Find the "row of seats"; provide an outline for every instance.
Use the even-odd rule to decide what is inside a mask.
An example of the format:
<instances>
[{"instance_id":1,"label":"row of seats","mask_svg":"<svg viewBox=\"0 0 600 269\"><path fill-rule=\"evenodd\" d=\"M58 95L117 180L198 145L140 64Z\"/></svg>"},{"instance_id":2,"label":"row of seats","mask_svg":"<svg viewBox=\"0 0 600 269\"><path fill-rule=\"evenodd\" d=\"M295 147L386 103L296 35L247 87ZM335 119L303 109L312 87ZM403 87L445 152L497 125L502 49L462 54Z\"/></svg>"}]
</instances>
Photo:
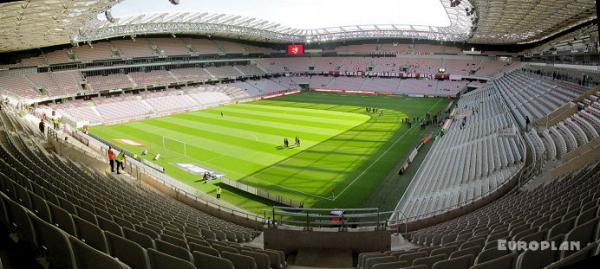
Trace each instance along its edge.
<instances>
[{"instance_id":1,"label":"row of seats","mask_svg":"<svg viewBox=\"0 0 600 269\"><path fill-rule=\"evenodd\" d=\"M171 112L183 111L188 109L212 106L224 103L230 102L231 100L249 97L240 89L229 86L203 86L182 90L169 91L154 93L146 93L138 95L126 95L122 97L102 98L56 105L42 106L37 109L40 113L51 114L53 110L58 110L60 115L66 115L76 122L81 122L86 121L90 124L98 124L119 121L137 117L147 116Z\"/></svg>"},{"instance_id":2,"label":"row of seats","mask_svg":"<svg viewBox=\"0 0 600 269\"><path fill-rule=\"evenodd\" d=\"M482 60L478 62L474 62L470 59L447 59L440 56L438 57L408 58L386 57L314 57L292 58L270 58L258 60L258 65L263 69L267 70L271 73L284 73L288 72L297 73L309 72L322 73L337 72L343 74L350 74L358 72L369 73L387 73L398 74L402 73L413 74L420 74L424 76L431 74L437 74L441 68L445 69L447 74L466 75L474 75L484 77L491 77L496 74L513 66L504 62Z\"/></svg>"},{"instance_id":3,"label":"row of seats","mask_svg":"<svg viewBox=\"0 0 600 269\"><path fill-rule=\"evenodd\" d=\"M270 48L261 47L225 41L219 41L202 39L184 38L138 38L134 40L120 40L104 41L87 45L51 51L52 52L43 53L39 56L23 59L20 63L12 65L7 65L2 67L20 67L77 62L91 62L96 60L117 59L127 59L143 57L189 56L194 56L210 54L269 54L276 51Z\"/></svg>"},{"instance_id":4,"label":"row of seats","mask_svg":"<svg viewBox=\"0 0 600 269\"><path fill-rule=\"evenodd\" d=\"M521 127L526 128L526 117L529 117L531 123L538 119L547 115L568 102L573 100L585 92L588 88L566 82L550 80L546 78L538 76L532 76L523 71L517 70L501 77L500 79L494 80L494 84L506 101L508 105L514 112Z\"/></svg>"},{"instance_id":5,"label":"row of seats","mask_svg":"<svg viewBox=\"0 0 600 269\"><path fill-rule=\"evenodd\" d=\"M597 183L600 173L600 163L596 163L587 168L556 180L546 185L530 191L519 191L511 193L473 212L443 223L405 234L417 247L407 250L382 252L360 253L357 268L364 269L409 268L460 269L472 268L517 269L560 268L591 256L600 254L600 187ZM539 242L543 241L554 242L557 247L563 242L578 242L581 250L559 249L533 250L499 249L497 240L513 240L528 243L534 241Z\"/></svg>"},{"instance_id":6,"label":"row of seats","mask_svg":"<svg viewBox=\"0 0 600 269\"><path fill-rule=\"evenodd\" d=\"M501 97L492 87L465 94L457 103L457 107L453 113L455 122L440 139L437 139L396 207L398 211L402 212L402 217L414 219L424 218L453 208L460 204L479 199L494 191L512 177L522 166L524 159L524 146L513 128L513 122L506 108L502 104Z\"/></svg>"}]
</instances>

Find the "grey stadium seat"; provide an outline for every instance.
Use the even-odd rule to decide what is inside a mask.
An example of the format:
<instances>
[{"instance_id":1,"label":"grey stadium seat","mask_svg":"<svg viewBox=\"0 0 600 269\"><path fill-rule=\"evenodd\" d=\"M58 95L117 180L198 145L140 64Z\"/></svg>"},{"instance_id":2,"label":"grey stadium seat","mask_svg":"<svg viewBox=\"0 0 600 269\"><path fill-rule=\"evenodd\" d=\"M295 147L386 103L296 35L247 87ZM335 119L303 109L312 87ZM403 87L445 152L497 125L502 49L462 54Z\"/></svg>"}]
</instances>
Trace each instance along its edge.
<instances>
[{"instance_id":1,"label":"grey stadium seat","mask_svg":"<svg viewBox=\"0 0 600 269\"><path fill-rule=\"evenodd\" d=\"M103 269L127 269L131 268L123 264L116 259L102 252L97 250L74 237L70 236L69 239L71 243L75 257L76 264L78 269L95 269L99 267L100 264Z\"/></svg>"},{"instance_id":2,"label":"grey stadium seat","mask_svg":"<svg viewBox=\"0 0 600 269\"><path fill-rule=\"evenodd\" d=\"M211 247L200 245L199 245L195 243L190 243L189 245L190 247L190 251L192 252L196 252L194 251L200 252L213 256L220 257L220 255L219 251Z\"/></svg>"},{"instance_id":3,"label":"grey stadium seat","mask_svg":"<svg viewBox=\"0 0 600 269\"><path fill-rule=\"evenodd\" d=\"M233 263L230 260L223 258L196 251L197 252L193 252L194 261L197 269L234 269Z\"/></svg>"},{"instance_id":4,"label":"grey stadium seat","mask_svg":"<svg viewBox=\"0 0 600 269\"><path fill-rule=\"evenodd\" d=\"M415 260L414 259L412 264L413 266L420 265L425 265L428 267L426 268L431 268L432 265L439 261L441 261L447 259L447 255L445 254L438 254L433 256L417 258Z\"/></svg>"},{"instance_id":5,"label":"grey stadium seat","mask_svg":"<svg viewBox=\"0 0 600 269\"><path fill-rule=\"evenodd\" d=\"M74 253L66 233L53 225L44 221L36 216L32 214L30 216L37 235L39 247L46 252L47 258L50 264L59 268L72 269L76 268Z\"/></svg>"},{"instance_id":6,"label":"grey stadium seat","mask_svg":"<svg viewBox=\"0 0 600 269\"><path fill-rule=\"evenodd\" d=\"M453 252L457 250L459 248L455 246L447 246L449 247L444 247L432 250L431 253L432 257L434 255L442 254L446 254L448 256Z\"/></svg>"},{"instance_id":7,"label":"grey stadium seat","mask_svg":"<svg viewBox=\"0 0 600 269\"><path fill-rule=\"evenodd\" d=\"M235 268L236 269L257 269L257 266L255 261L252 257L245 255L243 255L226 251L221 252L222 256L222 257L231 261Z\"/></svg>"},{"instance_id":8,"label":"grey stadium seat","mask_svg":"<svg viewBox=\"0 0 600 269\"><path fill-rule=\"evenodd\" d=\"M394 261L396 262L382 263L374 265L372 269L392 269L408 267L409 265L407 261Z\"/></svg>"},{"instance_id":9,"label":"grey stadium seat","mask_svg":"<svg viewBox=\"0 0 600 269\"><path fill-rule=\"evenodd\" d=\"M20 240L36 245L38 244L39 239L36 232L34 219L29 215L34 216L34 214L29 214L24 207L23 207L9 198L1 197L4 199L6 208L9 225L9 230L17 233ZM44 221L36 217L35 217L41 221Z\"/></svg>"},{"instance_id":10,"label":"grey stadium seat","mask_svg":"<svg viewBox=\"0 0 600 269\"><path fill-rule=\"evenodd\" d=\"M477 256L475 260L475 264L479 264L508 254L511 252L508 249L504 250L500 250L496 248L491 248L483 251Z\"/></svg>"},{"instance_id":11,"label":"grey stadium seat","mask_svg":"<svg viewBox=\"0 0 600 269\"><path fill-rule=\"evenodd\" d=\"M358 257L358 263L357 267L360 269L363 269L365 264L366 260L371 257L383 257L388 255L381 252L367 252L365 253L360 253Z\"/></svg>"},{"instance_id":12,"label":"grey stadium seat","mask_svg":"<svg viewBox=\"0 0 600 269\"><path fill-rule=\"evenodd\" d=\"M449 258L454 258L459 257L470 254L474 256L473 257L477 256L480 252L481 251L481 247L477 246L473 246L465 249L455 251L451 253Z\"/></svg>"},{"instance_id":13,"label":"grey stadium seat","mask_svg":"<svg viewBox=\"0 0 600 269\"><path fill-rule=\"evenodd\" d=\"M155 240L156 248L156 249L169 255L183 259L187 261L193 262L193 259L191 254L188 249L183 248L161 240Z\"/></svg>"},{"instance_id":14,"label":"grey stadium seat","mask_svg":"<svg viewBox=\"0 0 600 269\"><path fill-rule=\"evenodd\" d=\"M516 261L516 269L540 269L550 264L555 261L558 255L557 251L554 251L550 249L543 250L539 249L535 251L527 250L520 254L519 255Z\"/></svg>"},{"instance_id":15,"label":"grey stadium seat","mask_svg":"<svg viewBox=\"0 0 600 269\"><path fill-rule=\"evenodd\" d=\"M580 242L580 246L583 248L589 243L594 241L597 231L598 224L600 220L600 217L596 217L576 227L566 234L565 241L571 242L572 241ZM575 252L571 251L561 251L561 258L563 258Z\"/></svg>"},{"instance_id":16,"label":"grey stadium seat","mask_svg":"<svg viewBox=\"0 0 600 269\"><path fill-rule=\"evenodd\" d=\"M242 250L240 254L245 255L252 257L255 261L257 266L257 269L270 269L271 265L270 257L266 254L254 251L244 250Z\"/></svg>"},{"instance_id":17,"label":"grey stadium seat","mask_svg":"<svg viewBox=\"0 0 600 269\"><path fill-rule=\"evenodd\" d=\"M271 263L271 267L274 269L279 269L283 268L284 264L284 261L285 257L276 251L275 251L267 249L263 250L258 250L261 251L269 256Z\"/></svg>"},{"instance_id":18,"label":"grey stadium seat","mask_svg":"<svg viewBox=\"0 0 600 269\"><path fill-rule=\"evenodd\" d=\"M515 262L517 255L516 253L512 253L481 263L477 264L471 267L471 269L510 269L514 268Z\"/></svg>"},{"instance_id":19,"label":"grey stadium seat","mask_svg":"<svg viewBox=\"0 0 600 269\"><path fill-rule=\"evenodd\" d=\"M463 256L452 258L447 260L439 261L433 264L432 269L466 269L470 268L473 263L474 259L474 255L468 254Z\"/></svg>"},{"instance_id":20,"label":"grey stadium seat","mask_svg":"<svg viewBox=\"0 0 600 269\"><path fill-rule=\"evenodd\" d=\"M212 247L220 252L222 257L222 253L226 251L228 252L235 253L239 253L239 251L235 248L227 246L226 246L219 244L213 244Z\"/></svg>"},{"instance_id":21,"label":"grey stadium seat","mask_svg":"<svg viewBox=\"0 0 600 269\"><path fill-rule=\"evenodd\" d=\"M403 260L406 261L410 264L412 264L413 260L417 258L430 256L425 252L417 252L413 253L403 254L398 256L398 260L401 261Z\"/></svg>"},{"instance_id":22,"label":"grey stadium seat","mask_svg":"<svg viewBox=\"0 0 600 269\"><path fill-rule=\"evenodd\" d=\"M150 263L150 269L171 269L175 268L180 269L194 269L196 268L191 262L175 257L153 249L148 249L148 255Z\"/></svg>"},{"instance_id":23,"label":"grey stadium seat","mask_svg":"<svg viewBox=\"0 0 600 269\"><path fill-rule=\"evenodd\" d=\"M595 249L596 251L597 243L595 242L591 244L590 244L578 251L572 254L567 257L553 263L543 268L546 269L555 269L562 268L566 266L576 264L574 263L580 262L594 255Z\"/></svg>"},{"instance_id":24,"label":"grey stadium seat","mask_svg":"<svg viewBox=\"0 0 600 269\"><path fill-rule=\"evenodd\" d=\"M111 255L117 258L129 266L133 269L150 269L150 262L146 250L134 241L127 239L109 232L106 232L106 236Z\"/></svg>"},{"instance_id":25,"label":"grey stadium seat","mask_svg":"<svg viewBox=\"0 0 600 269\"><path fill-rule=\"evenodd\" d=\"M113 221L97 215L96 217L98 221L99 226L102 230L111 232L118 235L123 235L122 231L121 226L116 223Z\"/></svg>"},{"instance_id":26,"label":"grey stadium seat","mask_svg":"<svg viewBox=\"0 0 600 269\"><path fill-rule=\"evenodd\" d=\"M108 249L105 235L103 231L97 226L77 216L73 216L73 221L75 225L76 231L77 236L76 237L85 243L103 252L108 253Z\"/></svg>"},{"instance_id":27,"label":"grey stadium seat","mask_svg":"<svg viewBox=\"0 0 600 269\"><path fill-rule=\"evenodd\" d=\"M137 243L144 248L155 248L155 245L153 239L149 236L143 233L127 228L123 228L123 231L124 237L128 239Z\"/></svg>"},{"instance_id":28,"label":"grey stadium seat","mask_svg":"<svg viewBox=\"0 0 600 269\"><path fill-rule=\"evenodd\" d=\"M370 257L366 258L364 265L364 269L372 269L374 265L382 263L388 263L397 261L397 257L395 256L384 256L380 257Z\"/></svg>"}]
</instances>

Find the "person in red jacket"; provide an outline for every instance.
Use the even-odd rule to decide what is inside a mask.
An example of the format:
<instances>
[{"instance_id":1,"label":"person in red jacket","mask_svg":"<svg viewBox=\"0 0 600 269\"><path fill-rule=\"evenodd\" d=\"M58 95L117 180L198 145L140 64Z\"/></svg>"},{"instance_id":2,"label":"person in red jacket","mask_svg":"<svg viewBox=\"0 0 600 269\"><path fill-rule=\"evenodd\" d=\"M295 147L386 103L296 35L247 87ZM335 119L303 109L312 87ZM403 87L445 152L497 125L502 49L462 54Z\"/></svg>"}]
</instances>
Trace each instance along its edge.
<instances>
[{"instance_id":1,"label":"person in red jacket","mask_svg":"<svg viewBox=\"0 0 600 269\"><path fill-rule=\"evenodd\" d=\"M113 151L111 146L110 145L107 152L109 163L111 168L111 172L114 172L115 156L114 151Z\"/></svg>"}]
</instances>

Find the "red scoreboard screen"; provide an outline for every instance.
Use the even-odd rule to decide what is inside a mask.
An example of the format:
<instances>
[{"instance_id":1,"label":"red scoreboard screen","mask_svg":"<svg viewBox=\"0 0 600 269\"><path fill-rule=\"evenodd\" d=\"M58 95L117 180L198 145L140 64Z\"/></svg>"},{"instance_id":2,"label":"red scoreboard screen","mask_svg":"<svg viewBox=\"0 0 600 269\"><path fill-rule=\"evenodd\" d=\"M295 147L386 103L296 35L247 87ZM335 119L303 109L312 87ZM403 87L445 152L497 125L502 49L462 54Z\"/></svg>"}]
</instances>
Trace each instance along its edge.
<instances>
[{"instance_id":1,"label":"red scoreboard screen","mask_svg":"<svg viewBox=\"0 0 600 269\"><path fill-rule=\"evenodd\" d=\"M289 46L288 44L288 49L287 54L290 55L299 55L304 54L304 45L298 45L290 44Z\"/></svg>"}]
</instances>

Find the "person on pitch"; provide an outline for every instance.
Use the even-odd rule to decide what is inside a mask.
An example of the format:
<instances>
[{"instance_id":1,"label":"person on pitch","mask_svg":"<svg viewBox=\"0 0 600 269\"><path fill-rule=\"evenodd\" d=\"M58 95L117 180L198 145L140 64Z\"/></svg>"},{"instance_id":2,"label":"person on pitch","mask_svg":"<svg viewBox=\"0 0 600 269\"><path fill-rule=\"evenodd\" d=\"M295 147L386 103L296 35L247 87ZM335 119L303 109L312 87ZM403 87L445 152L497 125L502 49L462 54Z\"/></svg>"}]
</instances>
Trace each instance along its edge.
<instances>
[{"instance_id":1,"label":"person on pitch","mask_svg":"<svg viewBox=\"0 0 600 269\"><path fill-rule=\"evenodd\" d=\"M295 144L296 146L300 146L300 140L298 136L296 136L295 139Z\"/></svg>"}]
</instances>

